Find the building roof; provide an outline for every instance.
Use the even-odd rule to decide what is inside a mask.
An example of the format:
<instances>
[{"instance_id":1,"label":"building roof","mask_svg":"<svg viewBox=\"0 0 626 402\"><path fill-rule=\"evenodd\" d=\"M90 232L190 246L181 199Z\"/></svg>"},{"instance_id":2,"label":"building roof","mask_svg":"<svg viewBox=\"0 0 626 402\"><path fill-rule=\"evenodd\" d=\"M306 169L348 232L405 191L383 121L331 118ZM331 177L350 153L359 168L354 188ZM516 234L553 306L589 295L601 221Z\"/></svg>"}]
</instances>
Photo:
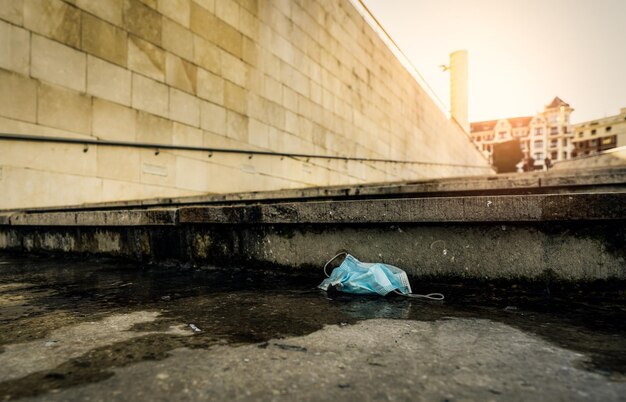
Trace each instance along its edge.
<instances>
[{"instance_id":1,"label":"building roof","mask_svg":"<svg viewBox=\"0 0 626 402\"><path fill-rule=\"evenodd\" d=\"M512 128L527 127L530 123L533 117L531 116L523 116L521 117L516 117L505 119L490 120L488 121L474 122L470 123L470 132L481 131L488 131L494 129L498 121L503 120L507 120Z\"/></svg>"},{"instance_id":2,"label":"building roof","mask_svg":"<svg viewBox=\"0 0 626 402\"><path fill-rule=\"evenodd\" d=\"M557 96L556 96L549 105L546 106L546 108L557 108L562 106L567 107L571 106L569 104L565 102Z\"/></svg>"}]
</instances>

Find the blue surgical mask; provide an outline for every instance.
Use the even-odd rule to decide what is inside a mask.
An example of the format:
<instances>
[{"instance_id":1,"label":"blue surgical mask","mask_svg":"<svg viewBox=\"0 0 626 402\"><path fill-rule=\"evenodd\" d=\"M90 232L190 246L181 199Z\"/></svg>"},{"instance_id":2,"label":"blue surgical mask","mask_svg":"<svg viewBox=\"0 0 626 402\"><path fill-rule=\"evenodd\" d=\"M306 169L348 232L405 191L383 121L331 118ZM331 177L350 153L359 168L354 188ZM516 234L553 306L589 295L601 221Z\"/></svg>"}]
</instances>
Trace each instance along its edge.
<instances>
[{"instance_id":1,"label":"blue surgical mask","mask_svg":"<svg viewBox=\"0 0 626 402\"><path fill-rule=\"evenodd\" d=\"M421 297L438 300L443 300L443 295L434 293L427 295L413 295L409 281L406 273L401 269L391 265L380 263L367 263L361 262L351 255L346 253L341 253L334 257L325 265L324 270L327 276L326 269L329 263L338 257L345 254L346 256L340 266L334 269L329 277L325 279L317 288L327 291L330 285L338 290L346 293L359 294L378 294L384 296L391 292L395 292L402 295L410 297Z\"/></svg>"}]
</instances>

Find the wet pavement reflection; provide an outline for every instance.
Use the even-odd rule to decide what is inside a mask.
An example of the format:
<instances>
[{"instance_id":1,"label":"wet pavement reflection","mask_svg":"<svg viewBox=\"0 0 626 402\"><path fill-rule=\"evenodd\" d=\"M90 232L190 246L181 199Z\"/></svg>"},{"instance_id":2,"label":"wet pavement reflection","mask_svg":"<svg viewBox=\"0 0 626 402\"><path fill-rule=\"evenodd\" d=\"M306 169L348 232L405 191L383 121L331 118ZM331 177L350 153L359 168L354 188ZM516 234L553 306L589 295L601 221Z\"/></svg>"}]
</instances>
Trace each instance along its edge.
<instances>
[{"instance_id":1,"label":"wet pavement reflection","mask_svg":"<svg viewBox=\"0 0 626 402\"><path fill-rule=\"evenodd\" d=\"M158 319L133 324L132 330L150 334L95 348L50 370L40 370L17 379L0 379L0 399L39 395L47 391L102 380L113 375L109 369L144 360L164 359L169 351L179 347L206 348L216 344L233 344L262 343L269 340L309 334L329 324L346 325L373 318L432 321L451 317L485 319L501 322L538 336L556 345L582 353L588 357L586 369L599 372L615 381L626 381L626 306L623 293L587 293L583 290L561 294L539 287L528 293L516 285L475 284L471 285L431 283L413 285L417 292L443 292L446 296L445 302L405 299L399 296L368 297L339 294L332 298L315 288L324 275L291 275L275 272L174 265L154 265L94 259L26 257L0 254L0 353L9 345L34 341L57 342L49 336L57 329L77 324L101 320L114 314L127 314L139 311L159 312ZM165 332L177 324L193 332L184 336Z\"/></svg>"}]
</instances>

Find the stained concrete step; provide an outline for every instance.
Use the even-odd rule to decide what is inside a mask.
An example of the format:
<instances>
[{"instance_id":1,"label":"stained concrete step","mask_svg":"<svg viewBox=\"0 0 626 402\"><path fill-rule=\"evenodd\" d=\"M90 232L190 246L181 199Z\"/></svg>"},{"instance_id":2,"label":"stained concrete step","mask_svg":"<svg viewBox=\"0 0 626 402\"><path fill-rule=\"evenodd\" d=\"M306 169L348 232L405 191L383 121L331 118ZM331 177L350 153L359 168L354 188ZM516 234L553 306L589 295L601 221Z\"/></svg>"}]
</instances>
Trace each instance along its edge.
<instances>
[{"instance_id":1,"label":"stained concrete step","mask_svg":"<svg viewBox=\"0 0 626 402\"><path fill-rule=\"evenodd\" d=\"M226 267L265 268L317 272L329 258L341 251L347 251L364 261L380 261L402 267L413 279L491 279L570 282L626 281L626 191L618 186L613 192L579 192L552 194L504 195L373 199L348 199L333 201L278 202L250 205L208 205L116 210L23 211L5 214L0 222L0 250L34 253L92 254L155 261L171 260Z\"/></svg>"}]
</instances>

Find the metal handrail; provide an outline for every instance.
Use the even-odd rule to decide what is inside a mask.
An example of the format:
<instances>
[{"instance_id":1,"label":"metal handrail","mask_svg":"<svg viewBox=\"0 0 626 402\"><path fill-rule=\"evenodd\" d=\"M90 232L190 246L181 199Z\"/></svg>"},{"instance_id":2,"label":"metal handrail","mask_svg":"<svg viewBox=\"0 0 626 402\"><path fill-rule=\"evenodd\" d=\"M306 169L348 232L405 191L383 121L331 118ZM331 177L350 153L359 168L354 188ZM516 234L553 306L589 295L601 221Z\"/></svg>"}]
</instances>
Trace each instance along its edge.
<instances>
[{"instance_id":1,"label":"metal handrail","mask_svg":"<svg viewBox=\"0 0 626 402\"><path fill-rule=\"evenodd\" d=\"M214 153L220 153L243 154L251 156L256 155L300 158L315 159L341 160L348 161L373 162L443 166L478 168L487 168L490 166L434 162L403 160L398 160L378 158L351 157L347 156L281 152L254 150L223 148L203 147L150 143L116 141L81 138L74 138L30 135L6 133L0 133L0 140L5 140L58 143L84 145L87 152L89 145L100 146L123 147L153 149L157 155L160 150L174 150L193 151L209 153L209 157Z\"/></svg>"}]
</instances>

